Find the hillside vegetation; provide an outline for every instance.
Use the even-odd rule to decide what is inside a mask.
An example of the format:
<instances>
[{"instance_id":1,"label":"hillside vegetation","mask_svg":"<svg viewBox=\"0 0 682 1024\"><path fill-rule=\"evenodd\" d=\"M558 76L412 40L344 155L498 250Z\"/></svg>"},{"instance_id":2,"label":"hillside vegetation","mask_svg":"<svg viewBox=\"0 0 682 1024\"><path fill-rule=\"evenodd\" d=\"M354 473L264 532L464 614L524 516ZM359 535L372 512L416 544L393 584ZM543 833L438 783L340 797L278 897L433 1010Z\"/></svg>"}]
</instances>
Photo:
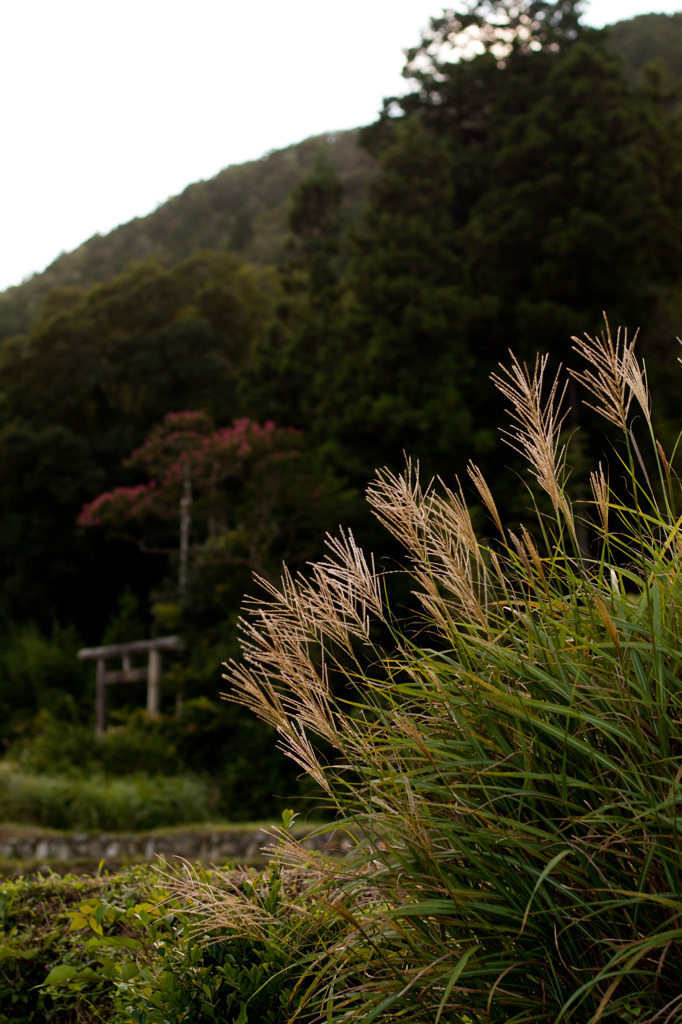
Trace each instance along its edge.
<instances>
[{"instance_id":1,"label":"hillside vegetation","mask_svg":"<svg viewBox=\"0 0 682 1024\"><path fill-rule=\"evenodd\" d=\"M0 295L0 339L27 329L50 288L65 286L88 287L111 279L132 262L156 257L168 267L186 258L196 247L234 252L247 261L262 266L279 262L285 253L288 236L287 222L291 192L311 170L320 149L326 154L344 188L344 214L349 222L359 217L376 164L368 151L359 144L359 130L322 135L265 155L262 159L228 167L211 179L189 185L181 195L172 198L146 217L136 218L104 236L95 235L73 252L61 255L48 269ZM674 75L682 75L682 13L672 15L652 14L618 22L607 29L609 49L624 60L628 73L635 78L645 64L660 57Z\"/></svg>"},{"instance_id":2,"label":"hillside vegetation","mask_svg":"<svg viewBox=\"0 0 682 1024\"><path fill-rule=\"evenodd\" d=\"M644 14L629 20L619 21L608 28L609 44L614 53L622 58L628 71L634 78L648 61L657 59L662 60L676 77L682 76L682 12L673 14Z\"/></svg>"},{"instance_id":3,"label":"hillside vegetation","mask_svg":"<svg viewBox=\"0 0 682 1024\"><path fill-rule=\"evenodd\" d=\"M368 183L376 166L370 154L358 145L358 131L346 131L312 138L247 163L228 167L212 179L189 185L181 195L173 197L148 216L134 219L104 236L95 235L73 252L62 255L44 272L0 295L0 339L28 329L49 289L66 286L84 288L113 279L131 262L155 258L169 267L188 257L197 248L234 252L249 262L262 266L278 262L284 255L289 234L287 223L291 192L312 169L319 151L324 152L344 187L344 215L350 220L356 219L367 194Z\"/></svg>"}]
</instances>

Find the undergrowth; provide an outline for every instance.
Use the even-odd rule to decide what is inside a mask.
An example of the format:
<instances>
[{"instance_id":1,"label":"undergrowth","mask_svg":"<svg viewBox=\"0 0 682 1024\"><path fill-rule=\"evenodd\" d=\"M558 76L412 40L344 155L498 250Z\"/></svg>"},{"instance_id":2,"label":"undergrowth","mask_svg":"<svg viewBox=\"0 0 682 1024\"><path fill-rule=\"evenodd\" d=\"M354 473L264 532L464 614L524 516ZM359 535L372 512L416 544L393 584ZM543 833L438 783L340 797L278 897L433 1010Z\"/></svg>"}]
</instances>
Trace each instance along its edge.
<instances>
[{"instance_id":1,"label":"undergrowth","mask_svg":"<svg viewBox=\"0 0 682 1024\"><path fill-rule=\"evenodd\" d=\"M0 821L64 830L87 831L140 831L186 824L195 824L215 819L218 802L215 785L198 775L168 776L139 774L125 777L62 775L49 775L25 772L5 762L0 767Z\"/></svg>"}]
</instances>

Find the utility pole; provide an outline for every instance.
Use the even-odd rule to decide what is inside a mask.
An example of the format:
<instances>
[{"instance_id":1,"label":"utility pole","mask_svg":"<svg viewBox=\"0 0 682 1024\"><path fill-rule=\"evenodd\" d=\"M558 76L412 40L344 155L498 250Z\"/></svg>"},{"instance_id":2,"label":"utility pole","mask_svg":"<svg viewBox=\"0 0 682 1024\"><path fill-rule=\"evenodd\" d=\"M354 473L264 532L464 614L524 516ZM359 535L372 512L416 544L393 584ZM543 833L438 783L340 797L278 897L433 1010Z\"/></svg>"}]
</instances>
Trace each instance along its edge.
<instances>
[{"instance_id":1,"label":"utility pole","mask_svg":"<svg viewBox=\"0 0 682 1024\"><path fill-rule=\"evenodd\" d=\"M184 607L187 590L189 539L191 523L191 508L193 501L192 487L189 472L186 471L184 481L183 494L180 500L180 535L179 568L178 586L180 607Z\"/></svg>"}]
</instances>

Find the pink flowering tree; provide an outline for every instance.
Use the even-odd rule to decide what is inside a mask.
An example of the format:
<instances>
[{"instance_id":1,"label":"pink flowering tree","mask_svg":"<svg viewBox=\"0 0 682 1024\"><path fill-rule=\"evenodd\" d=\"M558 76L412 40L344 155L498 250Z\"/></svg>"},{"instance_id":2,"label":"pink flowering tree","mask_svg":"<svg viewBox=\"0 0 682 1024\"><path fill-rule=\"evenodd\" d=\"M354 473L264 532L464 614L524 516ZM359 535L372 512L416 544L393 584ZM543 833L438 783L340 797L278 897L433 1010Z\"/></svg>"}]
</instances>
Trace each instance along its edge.
<instances>
[{"instance_id":1,"label":"pink flowering tree","mask_svg":"<svg viewBox=\"0 0 682 1024\"><path fill-rule=\"evenodd\" d=\"M84 528L107 528L134 537L145 550L171 551L152 540L164 532L158 525L175 521L179 526L179 568L178 581L181 604L185 597L189 560L238 561L261 573L265 568L264 551L283 525L278 521L277 504L282 504L284 483L296 477L296 463L300 461L301 435L296 431L277 427L271 420L263 424L239 418L230 425L216 430L204 411L168 413L151 431L146 441L123 462L128 467L143 471L149 478L146 483L113 489L102 494L84 506L77 521Z\"/></svg>"}]
</instances>

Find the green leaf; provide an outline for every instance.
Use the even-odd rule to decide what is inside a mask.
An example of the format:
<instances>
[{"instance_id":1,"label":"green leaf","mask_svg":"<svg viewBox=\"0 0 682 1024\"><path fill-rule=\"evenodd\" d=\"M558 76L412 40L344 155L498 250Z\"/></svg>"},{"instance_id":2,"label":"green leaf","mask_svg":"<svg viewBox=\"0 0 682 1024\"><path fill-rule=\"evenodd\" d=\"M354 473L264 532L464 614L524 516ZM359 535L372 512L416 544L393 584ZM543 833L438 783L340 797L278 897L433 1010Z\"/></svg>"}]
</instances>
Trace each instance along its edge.
<instances>
[{"instance_id":1,"label":"green leaf","mask_svg":"<svg viewBox=\"0 0 682 1024\"><path fill-rule=\"evenodd\" d=\"M102 921L106 916L108 912L111 908L106 904L102 903L97 906L93 915L95 920L98 925L101 925Z\"/></svg>"},{"instance_id":2,"label":"green leaf","mask_svg":"<svg viewBox=\"0 0 682 1024\"><path fill-rule=\"evenodd\" d=\"M290 827L293 822L298 815L291 809L285 809L282 813L282 827L286 832Z\"/></svg>"},{"instance_id":3,"label":"green leaf","mask_svg":"<svg viewBox=\"0 0 682 1024\"><path fill-rule=\"evenodd\" d=\"M79 974L78 969L70 965L62 964L53 968L46 977L44 985L54 985L63 983L72 979Z\"/></svg>"},{"instance_id":4,"label":"green leaf","mask_svg":"<svg viewBox=\"0 0 682 1024\"><path fill-rule=\"evenodd\" d=\"M140 975L140 972L138 966L131 962L124 962L120 968L120 976L121 980L126 982Z\"/></svg>"}]
</instances>

